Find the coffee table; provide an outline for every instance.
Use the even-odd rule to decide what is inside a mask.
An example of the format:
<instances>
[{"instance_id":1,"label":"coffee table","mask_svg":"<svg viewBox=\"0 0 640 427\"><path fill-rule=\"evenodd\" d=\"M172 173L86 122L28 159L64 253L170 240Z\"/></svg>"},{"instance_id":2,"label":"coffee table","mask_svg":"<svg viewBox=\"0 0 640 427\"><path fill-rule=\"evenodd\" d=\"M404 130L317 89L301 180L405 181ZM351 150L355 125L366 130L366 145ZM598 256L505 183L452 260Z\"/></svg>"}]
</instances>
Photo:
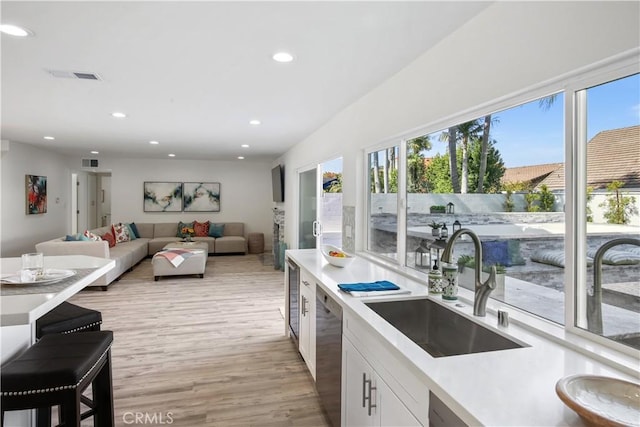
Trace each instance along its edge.
<instances>
[{"instance_id":1,"label":"coffee table","mask_svg":"<svg viewBox=\"0 0 640 427\"><path fill-rule=\"evenodd\" d=\"M198 275L203 279L208 255L208 242L173 242L164 246L162 250L179 249L191 252L177 267L173 265L171 261L157 253L153 256L152 261L154 280L158 281L160 277L165 276L188 275Z\"/></svg>"}]
</instances>

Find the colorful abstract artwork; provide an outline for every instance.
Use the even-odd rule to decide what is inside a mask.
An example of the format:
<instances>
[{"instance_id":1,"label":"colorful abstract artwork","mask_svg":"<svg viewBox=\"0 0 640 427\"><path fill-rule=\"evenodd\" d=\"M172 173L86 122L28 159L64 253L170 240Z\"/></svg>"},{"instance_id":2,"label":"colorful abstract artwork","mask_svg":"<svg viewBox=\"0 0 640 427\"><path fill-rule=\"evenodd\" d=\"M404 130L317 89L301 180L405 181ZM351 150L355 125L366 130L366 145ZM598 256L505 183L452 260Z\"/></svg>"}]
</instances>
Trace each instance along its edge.
<instances>
[{"instance_id":1,"label":"colorful abstract artwork","mask_svg":"<svg viewBox=\"0 0 640 427\"><path fill-rule=\"evenodd\" d=\"M220 183L183 183L184 192L183 193L183 210L186 212L220 212Z\"/></svg>"},{"instance_id":2,"label":"colorful abstract artwork","mask_svg":"<svg viewBox=\"0 0 640 427\"><path fill-rule=\"evenodd\" d=\"M26 175L26 214L42 214L47 212L47 176Z\"/></svg>"},{"instance_id":3,"label":"colorful abstract artwork","mask_svg":"<svg viewBox=\"0 0 640 427\"><path fill-rule=\"evenodd\" d=\"M144 212L182 212L182 183L178 182L144 182L144 197L143 208Z\"/></svg>"}]
</instances>

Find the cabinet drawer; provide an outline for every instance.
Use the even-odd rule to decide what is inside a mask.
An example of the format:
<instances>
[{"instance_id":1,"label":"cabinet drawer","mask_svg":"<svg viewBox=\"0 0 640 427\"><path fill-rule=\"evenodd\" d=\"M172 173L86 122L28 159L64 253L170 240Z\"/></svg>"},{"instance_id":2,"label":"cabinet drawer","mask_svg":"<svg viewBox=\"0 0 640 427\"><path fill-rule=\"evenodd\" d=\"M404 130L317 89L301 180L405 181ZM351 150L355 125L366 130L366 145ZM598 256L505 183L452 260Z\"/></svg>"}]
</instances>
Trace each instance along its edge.
<instances>
[{"instance_id":1,"label":"cabinet drawer","mask_svg":"<svg viewBox=\"0 0 640 427\"><path fill-rule=\"evenodd\" d=\"M343 314L343 332L352 342L403 403L423 425L428 425L429 390L421 378L421 374L406 358L384 341L384 339L361 320L349 312Z\"/></svg>"}]
</instances>

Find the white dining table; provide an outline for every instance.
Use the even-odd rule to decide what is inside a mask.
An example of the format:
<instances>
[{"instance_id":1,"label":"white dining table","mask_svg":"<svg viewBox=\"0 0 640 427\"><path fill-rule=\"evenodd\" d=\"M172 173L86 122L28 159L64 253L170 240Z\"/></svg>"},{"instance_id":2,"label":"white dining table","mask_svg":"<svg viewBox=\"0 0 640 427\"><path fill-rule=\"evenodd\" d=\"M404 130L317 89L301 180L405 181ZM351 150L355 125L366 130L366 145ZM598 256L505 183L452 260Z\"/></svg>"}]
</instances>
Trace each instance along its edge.
<instances>
[{"instance_id":1,"label":"white dining table","mask_svg":"<svg viewBox=\"0 0 640 427\"><path fill-rule=\"evenodd\" d=\"M35 342L35 327L37 319L71 297L103 275L115 267L115 261L111 259L80 255L70 255L66 256L44 256L44 269L50 269L73 270L73 276L51 283L17 284L3 282L1 286L0 303L0 365L4 364L17 356ZM13 425L26 426L33 425L32 411L16 411L7 413L6 425ZM17 273L21 268L21 258L0 258L0 277Z\"/></svg>"}]
</instances>

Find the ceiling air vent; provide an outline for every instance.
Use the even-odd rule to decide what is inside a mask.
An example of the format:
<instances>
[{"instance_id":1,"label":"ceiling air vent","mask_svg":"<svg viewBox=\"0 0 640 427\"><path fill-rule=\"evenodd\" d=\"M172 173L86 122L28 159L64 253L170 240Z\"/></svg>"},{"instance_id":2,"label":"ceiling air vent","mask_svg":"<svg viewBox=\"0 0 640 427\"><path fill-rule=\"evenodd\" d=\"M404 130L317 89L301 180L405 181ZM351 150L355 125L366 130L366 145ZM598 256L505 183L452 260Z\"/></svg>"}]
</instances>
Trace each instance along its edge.
<instances>
[{"instance_id":1,"label":"ceiling air vent","mask_svg":"<svg viewBox=\"0 0 640 427\"><path fill-rule=\"evenodd\" d=\"M51 76L58 78L80 79L91 80L101 80L100 76L94 73L80 72L69 71L63 70L46 70Z\"/></svg>"},{"instance_id":2,"label":"ceiling air vent","mask_svg":"<svg viewBox=\"0 0 640 427\"><path fill-rule=\"evenodd\" d=\"M82 159L82 167L85 168L97 168L98 166L98 159Z\"/></svg>"}]
</instances>

